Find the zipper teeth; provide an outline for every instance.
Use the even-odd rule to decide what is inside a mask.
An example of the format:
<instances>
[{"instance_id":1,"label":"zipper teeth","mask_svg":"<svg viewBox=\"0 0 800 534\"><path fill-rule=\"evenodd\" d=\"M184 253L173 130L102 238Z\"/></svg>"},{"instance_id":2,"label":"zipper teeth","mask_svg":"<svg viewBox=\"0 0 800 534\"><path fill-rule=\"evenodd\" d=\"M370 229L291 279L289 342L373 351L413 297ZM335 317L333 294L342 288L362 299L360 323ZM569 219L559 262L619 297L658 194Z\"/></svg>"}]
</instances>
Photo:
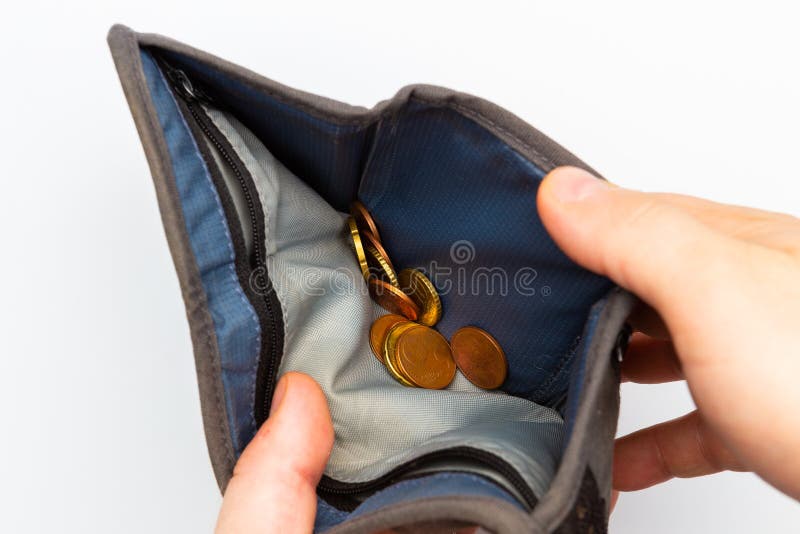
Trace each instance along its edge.
<instances>
[{"instance_id":1,"label":"zipper teeth","mask_svg":"<svg viewBox=\"0 0 800 534\"><path fill-rule=\"evenodd\" d=\"M433 452L415 459L372 481L360 483L334 483L325 478L318 485L321 492L336 495L351 495L373 491L389 485L397 478L415 469L426 461L435 460L443 458L464 458L478 461L490 467L505 478L520 494L531 509L536 505L537 499L534 493L514 468L510 466L503 460L491 453L469 447L456 447Z\"/></svg>"},{"instance_id":2,"label":"zipper teeth","mask_svg":"<svg viewBox=\"0 0 800 534\"><path fill-rule=\"evenodd\" d=\"M256 216L254 204L251 193L239 168L226 149L219 141L205 122L206 115L201 119L194 103L187 103L188 108L203 132L215 147L234 173L244 194L248 209L250 222L254 237L253 242L254 249L253 251L255 263L258 268L262 266L262 259L260 241L260 234L256 220Z\"/></svg>"},{"instance_id":3,"label":"zipper teeth","mask_svg":"<svg viewBox=\"0 0 800 534\"><path fill-rule=\"evenodd\" d=\"M197 108L198 97L188 77L181 71L173 67L162 59L161 62L168 73L167 77L174 89L181 97L185 103L188 110L203 133L216 148L226 163L234 173L245 197L253 235L253 263L256 269L263 277L265 282L269 280L266 272L266 268L261 248L261 237L258 227L256 211L252 194L249 186L237 162L220 141L207 123L210 119L205 111L200 112ZM265 386L263 400L263 410L262 417L256 414L257 419L265 419L270 407L276 372L277 346L277 323L269 291L266 291L263 296L270 322L269 337L270 341L266 372L262 382ZM178 86L178 79L182 83L187 85Z\"/></svg>"},{"instance_id":4,"label":"zipper teeth","mask_svg":"<svg viewBox=\"0 0 800 534\"><path fill-rule=\"evenodd\" d=\"M206 123L207 116L204 111L202 119L193 103L187 102L187 107L206 136L217 149L222 157L235 174L245 196L253 232L253 241L254 245L253 252L255 266L258 272L267 280L266 269L260 246L261 237L256 219L256 213L252 193L237 163L229 153L224 145L219 141ZM269 412L276 370L276 356L277 336L275 330L277 326L273 307L267 292L263 297L271 324L269 331L270 337L270 345L266 375L264 400L264 416Z\"/></svg>"}]
</instances>

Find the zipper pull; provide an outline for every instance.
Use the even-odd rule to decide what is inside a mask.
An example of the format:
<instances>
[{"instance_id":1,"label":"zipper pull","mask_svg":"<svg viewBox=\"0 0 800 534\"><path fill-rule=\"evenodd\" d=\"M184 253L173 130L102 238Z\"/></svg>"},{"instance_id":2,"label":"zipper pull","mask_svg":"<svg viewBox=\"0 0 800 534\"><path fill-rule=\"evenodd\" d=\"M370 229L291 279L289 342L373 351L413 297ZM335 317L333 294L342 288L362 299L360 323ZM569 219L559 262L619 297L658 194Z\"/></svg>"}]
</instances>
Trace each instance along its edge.
<instances>
[{"instance_id":1,"label":"zipper pull","mask_svg":"<svg viewBox=\"0 0 800 534\"><path fill-rule=\"evenodd\" d=\"M211 98L198 88L194 86L190 79L183 70L175 68L165 62L162 62L167 77L180 96L189 102L211 102Z\"/></svg>"}]
</instances>

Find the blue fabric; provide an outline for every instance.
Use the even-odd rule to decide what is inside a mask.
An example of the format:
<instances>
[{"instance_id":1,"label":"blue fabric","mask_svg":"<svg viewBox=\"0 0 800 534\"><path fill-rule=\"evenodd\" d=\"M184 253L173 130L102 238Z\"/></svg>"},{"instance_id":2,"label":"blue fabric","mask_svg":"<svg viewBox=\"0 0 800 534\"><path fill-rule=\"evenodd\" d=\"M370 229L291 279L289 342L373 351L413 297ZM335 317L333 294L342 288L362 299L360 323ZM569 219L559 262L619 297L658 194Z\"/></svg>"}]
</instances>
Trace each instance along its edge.
<instances>
[{"instance_id":1,"label":"blue fabric","mask_svg":"<svg viewBox=\"0 0 800 534\"><path fill-rule=\"evenodd\" d=\"M496 337L507 355L510 371L502 390L546 405L559 407L567 390L571 364L589 308L613 286L610 281L580 268L563 254L548 235L537 214L535 196L544 172L478 123L449 108L435 106L412 100L377 127L362 125L342 125L319 119L196 61L172 53L170 60L199 81L218 103L235 113L286 166L310 185L335 208L345 212L353 198L360 197L377 220L385 246L397 267L419 267L431 276L442 298L444 313L436 328L448 338L460 327L470 324L483 328Z\"/></svg>"},{"instance_id":2,"label":"blue fabric","mask_svg":"<svg viewBox=\"0 0 800 534\"><path fill-rule=\"evenodd\" d=\"M142 51L142 59L148 85L167 143L189 240L198 267L213 323L220 354L225 402L234 449L238 456L255 433L256 427L253 414L256 371L260 349L260 328L257 316L239 284L234 265L234 253L231 238L220 200L198 148L159 69L149 54Z\"/></svg>"},{"instance_id":3,"label":"blue fabric","mask_svg":"<svg viewBox=\"0 0 800 534\"><path fill-rule=\"evenodd\" d=\"M436 328L448 338L463 325L476 325L491 333L503 347L509 363L509 374L502 390L551 406L560 401L567 387L570 360L590 306L611 288L610 282L577 266L557 248L539 219L536 208L536 193L544 173L479 124L452 110L412 101L403 111L396 114L391 128L382 128L358 194L380 225L381 235L395 265L420 267L428 273L441 295L444 313Z\"/></svg>"},{"instance_id":4,"label":"blue fabric","mask_svg":"<svg viewBox=\"0 0 800 534\"><path fill-rule=\"evenodd\" d=\"M400 482L375 493L365 500L352 513L342 512L319 498L314 532L322 532L348 519L353 518L402 502L449 496L488 497L503 500L523 510L526 510L515 498L495 483L482 477L470 474L453 472L454 473L439 473Z\"/></svg>"},{"instance_id":5,"label":"blue fabric","mask_svg":"<svg viewBox=\"0 0 800 534\"><path fill-rule=\"evenodd\" d=\"M344 521L349 517L350 513L345 511L340 510L329 504L317 496L317 509L314 526L314 532L323 532L328 529L333 527Z\"/></svg>"},{"instance_id":6,"label":"blue fabric","mask_svg":"<svg viewBox=\"0 0 800 534\"><path fill-rule=\"evenodd\" d=\"M167 53L168 60L185 70L192 78L203 86L214 100L232 113L256 135L279 161L313 188L337 210L346 211L355 196L363 165L364 156L374 127L367 125L341 125L319 119L296 107L285 104L272 96L256 90L252 87L184 56Z\"/></svg>"},{"instance_id":7,"label":"blue fabric","mask_svg":"<svg viewBox=\"0 0 800 534\"><path fill-rule=\"evenodd\" d=\"M420 267L431 276L442 297L444 315L437 327L448 339L456 329L466 325L480 326L496 337L505 351L510 368L504 391L550 406L560 405L569 390L565 412L570 431L579 396L587 348L600 311L595 306L581 338L589 310L613 285L573 264L552 242L537 215L535 197L544 172L479 124L446 107L436 107L413 99L380 125L344 125L326 121L187 58L173 55L171 60L211 93L217 104L233 113L262 140L273 154L339 211L346 211L350 201L358 195L378 220L383 241L397 267ZM235 274L231 241L219 199L200 154L151 55L142 53L149 88L168 144L191 245L199 267L219 345L226 405L234 446L238 455L255 433L254 392L261 334L256 314L244 295ZM399 483L368 498L352 515L358 515L400 501L443 495L490 495L519 505L514 498L492 483L474 475L442 474ZM337 524L349 516L320 500L317 518L318 531Z\"/></svg>"}]
</instances>

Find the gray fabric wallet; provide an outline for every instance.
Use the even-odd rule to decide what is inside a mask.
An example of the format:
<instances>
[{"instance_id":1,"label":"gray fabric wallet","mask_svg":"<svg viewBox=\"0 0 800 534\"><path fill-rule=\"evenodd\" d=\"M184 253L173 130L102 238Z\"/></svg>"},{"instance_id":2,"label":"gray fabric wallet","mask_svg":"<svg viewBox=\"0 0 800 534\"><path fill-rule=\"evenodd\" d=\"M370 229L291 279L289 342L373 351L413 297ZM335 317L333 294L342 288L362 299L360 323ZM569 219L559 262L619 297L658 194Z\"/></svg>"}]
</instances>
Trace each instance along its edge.
<instances>
[{"instance_id":1,"label":"gray fabric wallet","mask_svg":"<svg viewBox=\"0 0 800 534\"><path fill-rule=\"evenodd\" d=\"M618 412L619 362L630 332L624 323L636 299L610 282L575 265L552 243L536 213L535 193L545 174L558 165L586 165L511 113L479 98L437 87L414 85L368 110L294 90L170 39L114 25L107 39L154 178L162 219L183 294L193 342L207 444L217 480L223 492L239 455L267 416L276 381L288 370L312 375L327 395L336 434L334 448L319 487L315 531L343 533L394 532L604 532L607 524L613 442ZM445 315L435 327L448 339L460 326L476 325L495 335L507 354L509 375L498 391L483 391L459 375L444 391L409 388L395 382L369 351L369 324L384 312L370 299L344 231L349 203L358 197L378 220L382 239L396 265L423 269L440 292Z\"/></svg>"}]
</instances>

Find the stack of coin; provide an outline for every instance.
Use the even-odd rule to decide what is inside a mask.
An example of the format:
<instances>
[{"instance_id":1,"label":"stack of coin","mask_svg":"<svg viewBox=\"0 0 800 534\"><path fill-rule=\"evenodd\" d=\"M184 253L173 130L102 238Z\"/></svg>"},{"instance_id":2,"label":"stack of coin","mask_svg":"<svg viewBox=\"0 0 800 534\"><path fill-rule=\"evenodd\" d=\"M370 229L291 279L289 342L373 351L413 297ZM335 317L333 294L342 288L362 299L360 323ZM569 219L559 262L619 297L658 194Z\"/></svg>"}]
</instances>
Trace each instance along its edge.
<instances>
[{"instance_id":1,"label":"stack of coin","mask_svg":"<svg viewBox=\"0 0 800 534\"><path fill-rule=\"evenodd\" d=\"M501 347L490 334L474 326L464 327L455 332L450 343L438 332L432 328L442 317L442 303L434 285L420 270L407 268L397 273L381 241L377 225L363 204L357 200L351 207L351 216L348 220L348 228L359 266L373 300L392 314L382 316L372 324L369 338L371 348L376 357L399 383L411 387L442 389L450 384L458 368L467 379L477 386L486 389L497 389L504 382L507 372L507 363Z\"/></svg>"}]
</instances>

